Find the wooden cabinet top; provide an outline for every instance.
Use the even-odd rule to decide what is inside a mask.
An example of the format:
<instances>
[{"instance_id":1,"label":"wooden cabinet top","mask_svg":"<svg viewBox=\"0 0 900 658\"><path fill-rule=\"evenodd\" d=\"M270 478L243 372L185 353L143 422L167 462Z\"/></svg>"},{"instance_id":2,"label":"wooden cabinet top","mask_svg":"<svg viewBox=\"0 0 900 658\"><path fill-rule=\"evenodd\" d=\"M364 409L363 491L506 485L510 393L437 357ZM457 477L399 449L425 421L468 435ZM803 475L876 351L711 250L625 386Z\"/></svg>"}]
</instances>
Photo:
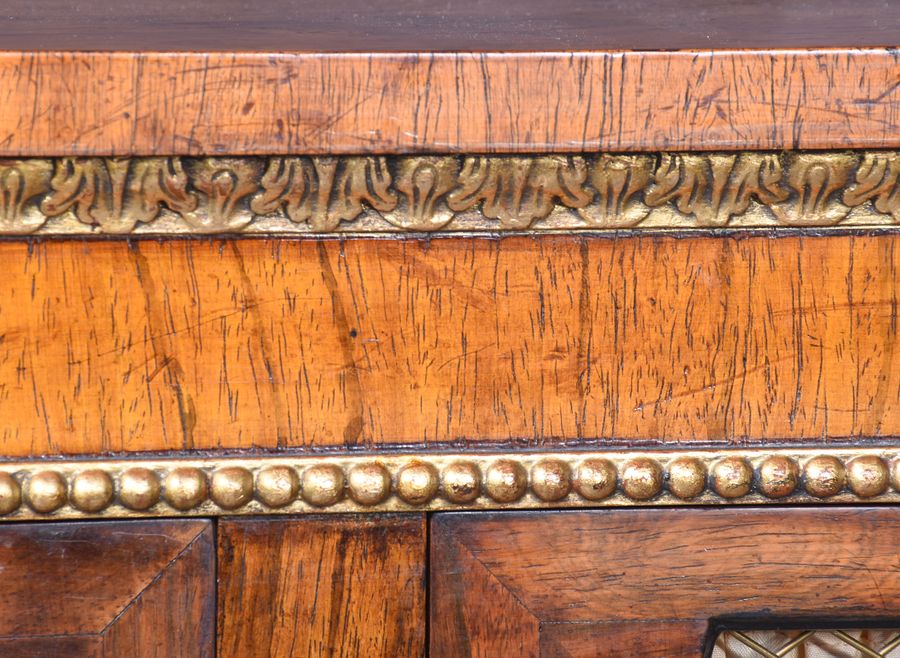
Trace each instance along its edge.
<instances>
[{"instance_id":1,"label":"wooden cabinet top","mask_svg":"<svg viewBox=\"0 0 900 658\"><path fill-rule=\"evenodd\" d=\"M240 0L48 2L9 0L0 19L0 156L423 153L494 153L608 151L882 148L900 146L898 35L900 6L885 0L803 2L694 0L554 1L365 2L361 0L244 2Z\"/></svg>"},{"instance_id":2,"label":"wooden cabinet top","mask_svg":"<svg viewBox=\"0 0 900 658\"><path fill-rule=\"evenodd\" d=\"M295 52L318 53L357 52L527 52L595 50L662 51L689 49L759 49L897 47L900 7L888 0L832 0L785 2L778 0L598 0L523 0L513 3L497 0L388 0L375 3L364 0L271 0L253 3L246 0L108 0L52 1L8 0L0 20L0 44L7 50L238 52Z\"/></svg>"}]
</instances>

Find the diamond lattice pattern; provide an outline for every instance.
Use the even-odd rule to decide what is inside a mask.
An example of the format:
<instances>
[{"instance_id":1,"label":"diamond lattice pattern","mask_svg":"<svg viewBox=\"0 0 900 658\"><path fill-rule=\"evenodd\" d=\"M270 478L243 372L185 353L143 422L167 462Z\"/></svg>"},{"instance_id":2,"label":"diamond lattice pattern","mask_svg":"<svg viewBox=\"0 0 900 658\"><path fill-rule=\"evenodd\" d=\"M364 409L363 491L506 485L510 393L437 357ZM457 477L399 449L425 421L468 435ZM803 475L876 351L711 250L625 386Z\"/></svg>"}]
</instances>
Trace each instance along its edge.
<instances>
[{"instance_id":1,"label":"diamond lattice pattern","mask_svg":"<svg viewBox=\"0 0 900 658\"><path fill-rule=\"evenodd\" d=\"M865 629L857 630L736 631L732 630L723 632L718 636L711 658L900 658L900 630Z\"/></svg>"}]
</instances>

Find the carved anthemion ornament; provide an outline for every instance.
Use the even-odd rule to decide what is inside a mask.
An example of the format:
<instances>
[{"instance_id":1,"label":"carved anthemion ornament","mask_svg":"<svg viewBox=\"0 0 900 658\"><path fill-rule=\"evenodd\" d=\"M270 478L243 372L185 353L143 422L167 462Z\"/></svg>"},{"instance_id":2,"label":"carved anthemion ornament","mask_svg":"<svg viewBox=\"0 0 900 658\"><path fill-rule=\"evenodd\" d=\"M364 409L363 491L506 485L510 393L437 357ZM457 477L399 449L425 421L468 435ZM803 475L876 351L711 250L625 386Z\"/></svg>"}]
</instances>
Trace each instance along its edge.
<instances>
[{"instance_id":1,"label":"carved anthemion ornament","mask_svg":"<svg viewBox=\"0 0 900 658\"><path fill-rule=\"evenodd\" d=\"M624 155L616 156L603 154L589 168L589 181L596 193L593 202L577 209L579 214L589 226L599 228L626 228L635 226L645 219L651 210L643 201L643 195L653 173L655 162L654 156L645 155L629 156Z\"/></svg>"},{"instance_id":2,"label":"carved anthemion ornament","mask_svg":"<svg viewBox=\"0 0 900 658\"><path fill-rule=\"evenodd\" d=\"M199 232L212 233L240 230L249 224L254 218L249 206L249 198L258 188L259 180L263 167L262 161L255 158L208 158L193 162L189 169L193 187L202 194L197 195L198 202L193 210L180 213L184 220L193 228Z\"/></svg>"},{"instance_id":3,"label":"carved anthemion ornament","mask_svg":"<svg viewBox=\"0 0 900 658\"><path fill-rule=\"evenodd\" d=\"M790 155L788 171L784 181L791 193L786 200L771 205L772 212L781 223L792 226L825 226L837 224L846 218L851 209L841 201L840 192L845 188L858 160L856 156L848 154L825 154L806 153Z\"/></svg>"},{"instance_id":4,"label":"carved anthemion ornament","mask_svg":"<svg viewBox=\"0 0 900 658\"><path fill-rule=\"evenodd\" d=\"M751 153L747 154L663 154L652 185L647 189L646 200L648 205L656 207L672 201L680 213L695 217L699 226L716 227L727 225L732 217L746 212L753 197L765 205L781 202L789 195L778 186L782 176L781 165L776 155Z\"/></svg>"},{"instance_id":5,"label":"carved anthemion ornament","mask_svg":"<svg viewBox=\"0 0 900 658\"><path fill-rule=\"evenodd\" d=\"M290 220L296 223L308 222L314 231L332 231L343 221L350 221L363 213L365 203L380 212L389 212L396 206L396 198L390 190L391 177L384 157L315 157L310 158L272 158L259 184L263 190L252 199L251 208L254 213L264 215L276 212L282 207Z\"/></svg>"},{"instance_id":6,"label":"carved anthemion ornament","mask_svg":"<svg viewBox=\"0 0 900 658\"><path fill-rule=\"evenodd\" d=\"M458 212L468 210L480 205L482 213L487 217L499 220L503 229L525 229L537 220L546 218L558 202L570 208L583 207L591 201L591 196L583 186L587 178L587 165L583 157L542 156L538 157L466 157L460 172L458 188L448 196L448 207Z\"/></svg>"},{"instance_id":7,"label":"carved anthemion ornament","mask_svg":"<svg viewBox=\"0 0 900 658\"><path fill-rule=\"evenodd\" d=\"M447 194L456 188L459 174L458 158L441 156L403 158L396 168L393 188L397 193L397 202L395 208L379 213L391 224L403 229L417 231L432 231L440 229L452 220L455 213L447 204Z\"/></svg>"},{"instance_id":8,"label":"carved anthemion ornament","mask_svg":"<svg viewBox=\"0 0 900 658\"><path fill-rule=\"evenodd\" d=\"M327 232L455 231L619 229L635 227L668 228L782 226L815 227L900 225L900 153L891 151L849 152L786 152L543 155L539 156L455 156L451 155L295 157L223 157L75 158L0 160L0 234L168 233Z\"/></svg>"},{"instance_id":9,"label":"carved anthemion ornament","mask_svg":"<svg viewBox=\"0 0 900 658\"><path fill-rule=\"evenodd\" d=\"M855 183L849 186L844 193L843 202L848 206L855 207L873 199L875 209L879 212L891 216L895 222L900 222L900 155L895 152L871 152L864 155L855 173Z\"/></svg>"},{"instance_id":10,"label":"carved anthemion ornament","mask_svg":"<svg viewBox=\"0 0 900 658\"><path fill-rule=\"evenodd\" d=\"M181 214L189 213L198 203L187 191L187 179L179 158L62 158L57 163L56 170L50 182L52 192L42 201L41 210L48 216L60 215L71 209L80 222L97 227L108 233L126 233L132 231L138 222L149 223L157 217L163 204Z\"/></svg>"},{"instance_id":11,"label":"carved anthemion ornament","mask_svg":"<svg viewBox=\"0 0 900 658\"><path fill-rule=\"evenodd\" d=\"M52 160L30 159L28 160L0 160L0 231L7 233L29 233L41 227L47 220L47 216L40 208L41 197L49 191L53 167Z\"/></svg>"}]
</instances>

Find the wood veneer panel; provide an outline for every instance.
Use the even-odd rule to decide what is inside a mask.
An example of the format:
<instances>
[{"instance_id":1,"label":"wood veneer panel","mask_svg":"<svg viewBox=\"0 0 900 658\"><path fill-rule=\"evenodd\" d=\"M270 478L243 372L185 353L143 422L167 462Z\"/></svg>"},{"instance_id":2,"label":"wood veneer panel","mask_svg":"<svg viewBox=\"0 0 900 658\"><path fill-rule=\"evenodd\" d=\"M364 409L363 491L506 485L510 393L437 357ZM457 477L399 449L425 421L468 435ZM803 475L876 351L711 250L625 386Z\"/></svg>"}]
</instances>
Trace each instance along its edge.
<instances>
[{"instance_id":1,"label":"wood veneer panel","mask_svg":"<svg viewBox=\"0 0 900 658\"><path fill-rule=\"evenodd\" d=\"M354 656L401 658L425 656L425 574L426 552L425 515L314 517L302 519L264 519L225 520L219 524L219 657L239 658L298 655L313 657Z\"/></svg>"},{"instance_id":2,"label":"wood veneer panel","mask_svg":"<svg viewBox=\"0 0 900 658\"><path fill-rule=\"evenodd\" d=\"M896 549L900 510L888 508L846 508L842 509L717 510L704 509L518 513L437 514L432 521L430 653L434 658L497 655L590 657L631 655L694 658L701 655L711 618L842 618L850 620L895 618L900 612L900 561ZM523 616L531 618L539 637L515 633Z\"/></svg>"},{"instance_id":3,"label":"wood veneer panel","mask_svg":"<svg viewBox=\"0 0 900 658\"><path fill-rule=\"evenodd\" d=\"M680 443L742 444L789 439L812 441L900 435L900 356L896 355L899 258L894 235L713 237L633 236L629 239L565 236L488 238L465 240L295 240L0 243L5 272L0 284L0 315L4 318L0 357L0 454L18 456L58 453L264 447L365 446L491 441L550 445L562 441L616 445L635 440Z\"/></svg>"},{"instance_id":4,"label":"wood veneer panel","mask_svg":"<svg viewBox=\"0 0 900 658\"><path fill-rule=\"evenodd\" d=\"M0 525L0 570L3 574L3 595L0 599L0 654L22 657L89 656L185 656L212 657L214 646L214 539L210 521L179 520L175 521L133 521Z\"/></svg>"},{"instance_id":5,"label":"wood veneer panel","mask_svg":"<svg viewBox=\"0 0 900 658\"><path fill-rule=\"evenodd\" d=\"M541 658L613 658L619 655L628 655L637 658L700 658L698 638L702 640L707 632L708 624L705 619L694 623L650 620L641 624L629 623L620 624L612 623L542 623L539 644Z\"/></svg>"},{"instance_id":6,"label":"wood veneer panel","mask_svg":"<svg viewBox=\"0 0 900 658\"><path fill-rule=\"evenodd\" d=\"M899 51L888 49L626 52L600 50L577 52L501 53L237 53L0 52L0 156L457 152L535 152L849 148L900 147Z\"/></svg>"}]
</instances>

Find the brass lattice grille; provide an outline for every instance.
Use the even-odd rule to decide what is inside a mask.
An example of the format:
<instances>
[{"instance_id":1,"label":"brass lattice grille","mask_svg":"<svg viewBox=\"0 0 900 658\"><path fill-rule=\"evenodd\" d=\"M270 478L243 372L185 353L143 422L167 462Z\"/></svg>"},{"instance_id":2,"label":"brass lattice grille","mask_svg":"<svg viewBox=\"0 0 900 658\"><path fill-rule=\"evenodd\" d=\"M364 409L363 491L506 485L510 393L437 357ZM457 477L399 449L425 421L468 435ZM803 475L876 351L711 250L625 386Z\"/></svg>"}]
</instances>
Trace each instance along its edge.
<instances>
[{"instance_id":1,"label":"brass lattice grille","mask_svg":"<svg viewBox=\"0 0 900 658\"><path fill-rule=\"evenodd\" d=\"M877 629L849 630L830 630L760 631L725 631L719 635L712 653L713 658L900 658L900 631Z\"/></svg>"}]
</instances>

